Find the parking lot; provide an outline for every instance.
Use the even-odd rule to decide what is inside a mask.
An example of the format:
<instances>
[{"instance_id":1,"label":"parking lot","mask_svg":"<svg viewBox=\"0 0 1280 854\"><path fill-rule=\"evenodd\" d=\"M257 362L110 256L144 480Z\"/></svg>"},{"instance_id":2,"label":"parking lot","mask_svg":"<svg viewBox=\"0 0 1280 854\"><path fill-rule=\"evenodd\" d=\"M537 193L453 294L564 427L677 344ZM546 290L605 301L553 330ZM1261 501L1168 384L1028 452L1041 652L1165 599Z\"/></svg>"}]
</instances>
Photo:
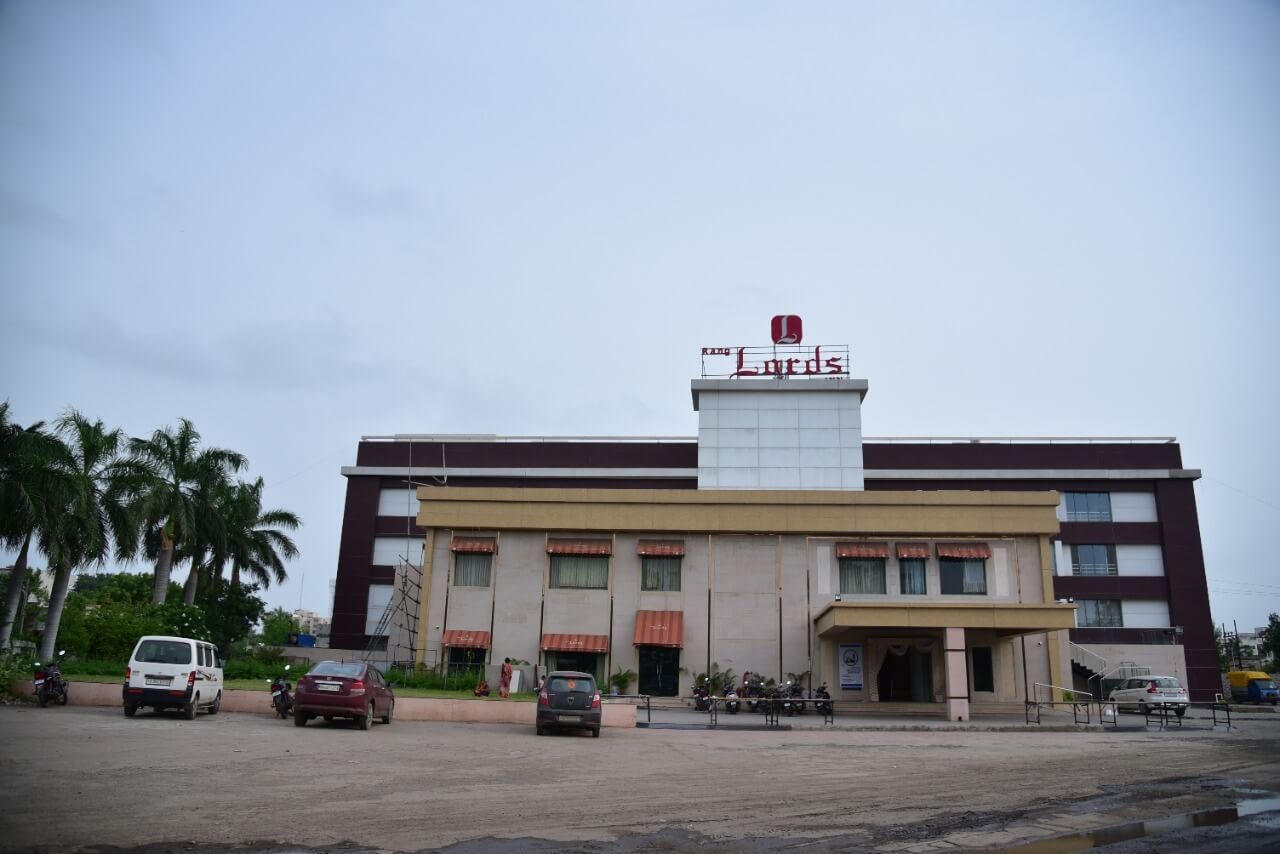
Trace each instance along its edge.
<instances>
[{"instance_id":1,"label":"parking lot","mask_svg":"<svg viewBox=\"0 0 1280 854\"><path fill-rule=\"evenodd\" d=\"M315 723L302 729L264 715L224 714L188 722L144 713L131 721L110 708L0 706L0 848L16 850L114 846L273 843L295 848L339 845L413 851L484 839L467 850L528 850L530 837L558 844L594 840L591 850L677 850L710 837L732 850L757 850L810 836L852 850L922 850L997 844L1140 819L1180 815L1280 789L1280 717L1259 716L1236 732L1048 732L1034 730L855 731L808 728L785 731L610 729L599 739L573 734L537 739L529 726L398 721L363 733L346 724ZM1260 826L1248 828L1251 840L1274 839ZM630 843L655 839L648 849Z\"/></svg>"}]
</instances>

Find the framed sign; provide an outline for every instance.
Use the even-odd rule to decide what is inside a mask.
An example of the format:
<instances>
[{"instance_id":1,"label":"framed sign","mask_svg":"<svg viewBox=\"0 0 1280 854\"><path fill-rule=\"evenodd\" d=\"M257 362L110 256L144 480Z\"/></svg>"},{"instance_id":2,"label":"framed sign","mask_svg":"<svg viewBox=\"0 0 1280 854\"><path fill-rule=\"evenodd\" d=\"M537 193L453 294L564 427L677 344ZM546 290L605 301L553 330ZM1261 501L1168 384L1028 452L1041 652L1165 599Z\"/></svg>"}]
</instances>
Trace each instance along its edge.
<instances>
[{"instance_id":1,"label":"framed sign","mask_svg":"<svg viewBox=\"0 0 1280 854\"><path fill-rule=\"evenodd\" d=\"M863 661L861 644L840 644L838 648L839 654L839 660L838 664L840 688L844 690L859 690L863 688Z\"/></svg>"}]
</instances>

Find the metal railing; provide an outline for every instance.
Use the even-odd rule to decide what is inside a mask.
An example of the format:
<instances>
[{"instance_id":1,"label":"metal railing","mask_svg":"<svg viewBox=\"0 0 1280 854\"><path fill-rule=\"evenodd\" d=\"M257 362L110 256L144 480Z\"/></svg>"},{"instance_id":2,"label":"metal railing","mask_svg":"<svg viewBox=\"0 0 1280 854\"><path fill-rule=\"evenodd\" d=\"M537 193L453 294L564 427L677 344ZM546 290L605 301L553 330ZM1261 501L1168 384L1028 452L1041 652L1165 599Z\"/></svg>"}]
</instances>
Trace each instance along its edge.
<instances>
[{"instance_id":1,"label":"metal railing","mask_svg":"<svg viewBox=\"0 0 1280 854\"><path fill-rule=\"evenodd\" d=\"M1079 662L1083 666L1097 673L1103 673L1106 669L1106 659L1084 646L1069 641L1069 646L1071 653L1071 660Z\"/></svg>"},{"instance_id":2,"label":"metal railing","mask_svg":"<svg viewBox=\"0 0 1280 854\"><path fill-rule=\"evenodd\" d=\"M1025 711L1025 722L1029 724L1034 723L1038 725L1042 723L1041 713L1043 707L1048 706L1051 710L1057 706L1070 707L1073 715L1073 720L1076 725L1091 724L1092 718L1091 704L1095 701L1093 695L1089 692L1043 683L1033 683L1032 696L1026 700ZM1052 691L1061 691L1064 698L1061 702L1054 700ZM1045 699L1041 697L1042 689L1049 695Z\"/></svg>"}]
</instances>

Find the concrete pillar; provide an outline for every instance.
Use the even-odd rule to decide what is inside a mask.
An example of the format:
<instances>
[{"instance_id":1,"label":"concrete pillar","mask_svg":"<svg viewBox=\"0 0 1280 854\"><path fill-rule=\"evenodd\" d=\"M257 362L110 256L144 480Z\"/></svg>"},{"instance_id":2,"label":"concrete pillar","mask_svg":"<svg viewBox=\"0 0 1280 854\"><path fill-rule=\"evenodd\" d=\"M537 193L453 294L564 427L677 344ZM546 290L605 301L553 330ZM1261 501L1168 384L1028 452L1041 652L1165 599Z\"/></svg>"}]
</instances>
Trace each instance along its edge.
<instances>
[{"instance_id":1,"label":"concrete pillar","mask_svg":"<svg viewBox=\"0 0 1280 854\"><path fill-rule=\"evenodd\" d=\"M945 628L944 638L947 710L948 720L957 721L970 720L969 710L965 639L965 630L961 628Z\"/></svg>"}]
</instances>

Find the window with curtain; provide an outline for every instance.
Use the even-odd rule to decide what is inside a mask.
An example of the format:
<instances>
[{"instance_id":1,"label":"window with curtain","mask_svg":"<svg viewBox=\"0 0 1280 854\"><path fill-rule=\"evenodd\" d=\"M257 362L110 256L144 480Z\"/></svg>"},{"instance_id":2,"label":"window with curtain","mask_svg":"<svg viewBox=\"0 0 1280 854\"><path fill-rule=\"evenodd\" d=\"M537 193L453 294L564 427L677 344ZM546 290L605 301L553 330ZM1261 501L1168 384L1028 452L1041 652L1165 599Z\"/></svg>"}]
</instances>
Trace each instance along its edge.
<instances>
[{"instance_id":1,"label":"window with curtain","mask_svg":"<svg viewBox=\"0 0 1280 854\"><path fill-rule=\"evenodd\" d=\"M454 557L454 586L465 587L486 587L490 586L492 554L488 553L455 552Z\"/></svg>"},{"instance_id":2,"label":"window with curtain","mask_svg":"<svg viewBox=\"0 0 1280 854\"><path fill-rule=\"evenodd\" d=\"M987 588L984 559L939 558L941 589L942 594L971 595L986 594Z\"/></svg>"},{"instance_id":3,"label":"window with curtain","mask_svg":"<svg viewBox=\"0 0 1280 854\"><path fill-rule=\"evenodd\" d=\"M1105 492L1066 492L1064 496L1066 515L1066 521L1079 522L1107 522L1112 521L1110 494Z\"/></svg>"},{"instance_id":4,"label":"window with curtain","mask_svg":"<svg viewBox=\"0 0 1280 854\"><path fill-rule=\"evenodd\" d=\"M885 559L868 558L839 558L840 594L886 594Z\"/></svg>"},{"instance_id":5,"label":"window with curtain","mask_svg":"<svg viewBox=\"0 0 1280 854\"><path fill-rule=\"evenodd\" d=\"M549 586L554 589L608 589L609 556L551 555Z\"/></svg>"},{"instance_id":6,"label":"window with curtain","mask_svg":"<svg viewBox=\"0 0 1280 854\"><path fill-rule=\"evenodd\" d=\"M899 560L900 572L900 592L905 595L922 595L926 593L926 579L925 560L904 558Z\"/></svg>"},{"instance_id":7,"label":"window with curtain","mask_svg":"<svg viewBox=\"0 0 1280 854\"><path fill-rule=\"evenodd\" d=\"M642 591L680 591L681 558L669 556L641 556Z\"/></svg>"},{"instance_id":8,"label":"window with curtain","mask_svg":"<svg viewBox=\"0 0 1280 854\"><path fill-rule=\"evenodd\" d=\"M1082 627L1123 627L1122 609L1120 600L1087 600L1077 599L1077 626Z\"/></svg>"},{"instance_id":9,"label":"window with curtain","mask_svg":"<svg viewBox=\"0 0 1280 854\"><path fill-rule=\"evenodd\" d=\"M1116 549L1114 545L1070 545L1073 575L1082 576L1113 576L1118 575L1118 567L1116 555Z\"/></svg>"}]
</instances>

